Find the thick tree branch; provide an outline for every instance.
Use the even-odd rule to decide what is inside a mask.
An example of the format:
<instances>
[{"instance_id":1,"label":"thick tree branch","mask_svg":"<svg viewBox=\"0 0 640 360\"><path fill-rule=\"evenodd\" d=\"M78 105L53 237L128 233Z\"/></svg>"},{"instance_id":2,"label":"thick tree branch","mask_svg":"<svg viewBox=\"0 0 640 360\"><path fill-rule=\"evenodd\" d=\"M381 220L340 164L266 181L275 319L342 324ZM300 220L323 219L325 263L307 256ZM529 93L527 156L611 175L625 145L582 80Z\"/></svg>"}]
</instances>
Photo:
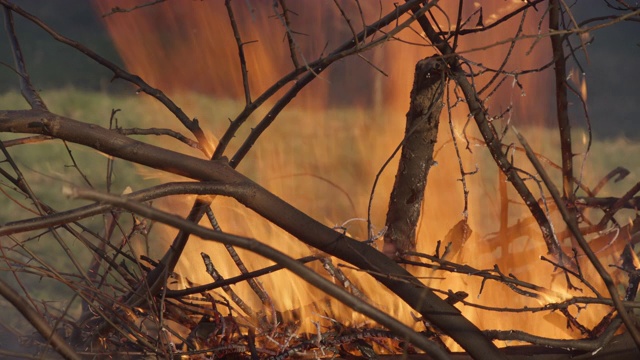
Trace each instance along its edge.
<instances>
[{"instance_id":1,"label":"thick tree branch","mask_svg":"<svg viewBox=\"0 0 640 360\"><path fill-rule=\"evenodd\" d=\"M342 289L294 259L279 251L254 239L245 238L205 228L197 225L192 222L179 217L129 200L125 198L84 189L68 189L70 196L90 199L102 202L106 202L133 212L150 219L161 222L202 238L249 250L267 258L285 267L298 276L348 306L387 327L399 336L408 340L437 359L448 359L447 353L435 343L383 312Z\"/></svg>"},{"instance_id":2,"label":"thick tree branch","mask_svg":"<svg viewBox=\"0 0 640 360\"><path fill-rule=\"evenodd\" d=\"M172 173L203 181L218 181L233 187L238 186L239 192L232 194L235 199L307 244L375 274L375 278L406 302L426 319L450 336L468 352L479 359L498 359L502 358L496 347L482 335L481 331L461 314L459 310L444 301L403 268L375 249L323 225L229 167L224 160L209 161L188 156L131 139L95 125L91 125L42 111L25 110L21 111L0 111L0 132L28 133L48 135L90 147L110 155Z\"/></svg>"},{"instance_id":3,"label":"thick tree branch","mask_svg":"<svg viewBox=\"0 0 640 360\"><path fill-rule=\"evenodd\" d=\"M442 100L446 84L445 65L438 57L431 57L419 61L416 65L410 106L407 116L402 148L395 180L389 203L386 221L387 231L384 237L384 245L383 252L393 258L397 252L414 251L416 246L416 231L424 199L429 170L433 164L433 154L438 132L440 114L443 106Z\"/></svg>"}]
</instances>

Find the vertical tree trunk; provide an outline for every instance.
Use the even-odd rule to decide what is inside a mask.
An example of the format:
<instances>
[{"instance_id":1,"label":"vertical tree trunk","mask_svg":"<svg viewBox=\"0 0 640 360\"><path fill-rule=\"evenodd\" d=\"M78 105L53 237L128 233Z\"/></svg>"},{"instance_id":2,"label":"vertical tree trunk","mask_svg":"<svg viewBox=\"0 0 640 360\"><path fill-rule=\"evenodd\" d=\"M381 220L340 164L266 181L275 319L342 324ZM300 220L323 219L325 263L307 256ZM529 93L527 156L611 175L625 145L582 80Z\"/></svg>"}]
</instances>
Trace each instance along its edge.
<instances>
[{"instance_id":1,"label":"vertical tree trunk","mask_svg":"<svg viewBox=\"0 0 640 360\"><path fill-rule=\"evenodd\" d=\"M410 107L407 116L405 133L399 165L390 199L386 222L387 230L384 240L383 252L389 256L393 256L397 253L415 249L416 241L416 230L427 181L427 176L430 168L433 164L433 152L437 137L440 114L443 106L442 99L445 83L444 62L436 56L432 56L419 61L416 65Z\"/></svg>"}]
</instances>

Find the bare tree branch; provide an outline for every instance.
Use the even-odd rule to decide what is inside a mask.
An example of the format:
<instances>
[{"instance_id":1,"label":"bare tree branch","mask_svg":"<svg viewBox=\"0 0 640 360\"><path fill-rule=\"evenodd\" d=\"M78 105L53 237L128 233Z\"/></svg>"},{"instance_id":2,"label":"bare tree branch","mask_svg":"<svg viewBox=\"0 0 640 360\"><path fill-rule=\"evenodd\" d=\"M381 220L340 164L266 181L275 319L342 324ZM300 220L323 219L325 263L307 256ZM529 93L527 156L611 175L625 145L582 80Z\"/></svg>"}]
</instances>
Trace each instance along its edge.
<instances>
[{"instance_id":1,"label":"bare tree branch","mask_svg":"<svg viewBox=\"0 0 640 360\"><path fill-rule=\"evenodd\" d=\"M426 17L422 16L417 19L426 35L438 50L445 58L450 70L450 77L456 82L463 92L470 111L475 120L479 130L497 165L518 192L538 223L549 252L558 257L564 256L549 220L533 195L529 190L513 165L501 151L502 146L494 128L487 120L486 111L478 97L474 86L468 81L459 61L450 45L440 37Z\"/></svg>"},{"instance_id":2,"label":"bare tree branch","mask_svg":"<svg viewBox=\"0 0 640 360\"><path fill-rule=\"evenodd\" d=\"M81 358L61 336L49 324L44 318L28 305L28 303L22 298L6 283L0 279L0 295L12 304L36 329L51 345L58 353L66 359L80 360Z\"/></svg>"},{"instance_id":3,"label":"bare tree branch","mask_svg":"<svg viewBox=\"0 0 640 360\"><path fill-rule=\"evenodd\" d=\"M386 220L387 231L384 237L384 245L383 252L391 257L395 257L396 253L415 250L416 244L416 230L421 213L429 171L434 162L433 157L434 148L436 144L446 82L445 65L438 57L430 57L419 61L416 65L413 86L411 92L411 103L407 116L404 137L402 141L402 148L395 180L389 202Z\"/></svg>"},{"instance_id":4,"label":"bare tree branch","mask_svg":"<svg viewBox=\"0 0 640 360\"><path fill-rule=\"evenodd\" d=\"M571 232L589 260L595 268L609 291L611 298L620 318L621 318L639 350L640 350L640 334L637 329L634 321L630 318L629 314L622 303L614 282L598 258L591 249L588 243L582 235L575 221L571 221L571 214L568 210L555 186L535 156L531 152L530 148L524 137L513 128L516 135L527 152L527 156L532 163L554 199L562 216Z\"/></svg>"},{"instance_id":5,"label":"bare tree branch","mask_svg":"<svg viewBox=\"0 0 640 360\"><path fill-rule=\"evenodd\" d=\"M246 43L242 42L240 34L236 22L231 5L231 0L225 0L225 5L233 31L236 42L238 49L238 54L241 68L241 72L243 81L243 85L245 97L245 102L246 106L251 105L251 94L249 85L248 74L246 63L246 59L244 53L244 45L248 44L251 42Z\"/></svg>"},{"instance_id":6,"label":"bare tree branch","mask_svg":"<svg viewBox=\"0 0 640 360\"><path fill-rule=\"evenodd\" d=\"M194 134L201 146L211 152L211 146L204 133L198 123L197 119L191 119L170 99L160 90L152 87L138 76L129 73L110 61L102 57L94 51L79 43L63 36L58 33L39 19L16 5L6 0L0 0L0 4L13 11L19 14L45 31L56 40L73 48L81 52L99 64L107 68L113 72L115 78L120 78L138 86L140 90L155 98L159 101L178 118L183 125Z\"/></svg>"},{"instance_id":7,"label":"bare tree branch","mask_svg":"<svg viewBox=\"0 0 640 360\"><path fill-rule=\"evenodd\" d=\"M206 240L212 240L241 248L247 249L257 253L282 265L308 282L357 311L362 313L390 329L399 336L407 339L423 350L429 353L437 359L448 359L446 352L438 346L410 328L391 317L387 314L364 302L310 270L300 263L281 252L256 240L245 238L211 230L201 227L181 218L131 201L120 197L88 190L78 189L68 189L70 196L106 202L110 203L149 218L187 231Z\"/></svg>"},{"instance_id":8,"label":"bare tree branch","mask_svg":"<svg viewBox=\"0 0 640 360\"><path fill-rule=\"evenodd\" d=\"M298 79L288 92L277 102L252 131L229 162L231 166L235 168L246 155L260 136L275 120L278 115L303 88L314 79L332 63L349 55L355 54L380 44L387 40L414 22L415 18L413 17L396 26L388 33L384 36L366 45L356 46L359 42L363 40L365 35L374 33L385 24L397 19L400 13L399 8L397 12L388 15L362 31L356 38L348 41L342 45L326 58L320 60L320 64L309 64L309 69L305 75ZM419 15L423 14L429 9L437 3L437 1L432 1L416 12ZM412 7L406 6L403 10L407 11Z\"/></svg>"},{"instance_id":9,"label":"bare tree branch","mask_svg":"<svg viewBox=\"0 0 640 360\"><path fill-rule=\"evenodd\" d=\"M117 7L112 8L110 12L104 14L101 16L105 17L118 13L125 13L134 11L138 9L146 7L155 5L167 1L165 0L152 0L145 3L140 4L129 8L125 8Z\"/></svg>"},{"instance_id":10,"label":"bare tree branch","mask_svg":"<svg viewBox=\"0 0 640 360\"><path fill-rule=\"evenodd\" d=\"M9 36L10 43L12 50L15 65L20 78L20 86L22 94L26 101L28 102L32 109L44 110L48 110L46 105L32 84L27 70L24 58L15 30L13 15L11 11L7 6L3 6L5 22L5 27Z\"/></svg>"},{"instance_id":11,"label":"bare tree branch","mask_svg":"<svg viewBox=\"0 0 640 360\"><path fill-rule=\"evenodd\" d=\"M44 134L91 147L107 154L161 170L203 181L219 181L232 186L233 197L305 243L364 269L368 269L380 274L387 274L391 276L375 276L377 280L390 289L417 311L471 353L481 358L501 358L494 345L485 339L478 328L465 318L456 308L445 302L406 271L384 255L366 244L354 240L329 228L314 220L229 167L223 160L207 161L136 141L95 125L90 125L49 113L32 110L17 111L0 111L0 132L10 132ZM163 260L165 267L158 268L157 272L161 274L171 267ZM163 278L157 275L153 286ZM180 253L181 249L173 249L173 253ZM172 256L167 253L163 259Z\"/></svg>"},{"instance_id":12,"label":"bare tree branch","mask_svg":"<svg viewBox=\"0 0 640 360\"><path fill-rule=\"evenodd\" d=\"M557 119L561 145L563 185L563 196L570 204L574 202L575 196L573 188L573 154L571 140L571 128L569 120L566 80L566 64L563 46L563 39L560 35L550 36L550 40L553 54L554 62ZM560 18L562 13L560 0L551 0L549 7L549 28L551 31L556 30L560 30ZM575 207L568 207L573 222L577 221Z\"/></svg>"}]
</instances>

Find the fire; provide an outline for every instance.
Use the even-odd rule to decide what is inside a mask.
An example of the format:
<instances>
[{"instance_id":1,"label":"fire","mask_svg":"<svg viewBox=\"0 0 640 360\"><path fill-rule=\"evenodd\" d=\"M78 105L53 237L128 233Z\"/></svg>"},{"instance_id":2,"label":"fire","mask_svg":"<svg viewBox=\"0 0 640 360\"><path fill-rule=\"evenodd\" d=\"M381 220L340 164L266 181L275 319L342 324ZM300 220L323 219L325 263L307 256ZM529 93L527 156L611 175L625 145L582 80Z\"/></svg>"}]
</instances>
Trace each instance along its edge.
<instances>
[{"instance_id":1,"label":"fire","mask_svg":"<svg viewBox=\"0 0 640 360\"><path fill-rule=\"evenodd\" d=\"M358 57L349 58L329 69L304 90L259 141L238 169L306 213L332 226L365 217L371 186L377 171L401 140L415 62L434 53L420 34L405 30L399 36L403 41L391 41L362 55L389 76L385 76ZM231 120L242 110L244 95L236 42L222 1L192 2L168 2L106 17L104 21L129 71L174 97L190 116L198 116L200 124L216 136L222 134ZM451 115L465 170L471 173L478 165L479 173L465 177L470 188L468 222L474 235L451 256L454 262L468 264L476 269L492 269L496 263L502 273L549 288L542 299L517 295L503 284L488 282L483 286L480 278L421 269L410 269L433 288L466 291L474 303L501 308L535 307L569 298L563 277L555 275L553 266L538 259L547 252L536 225L526 227L525 232L507 237L498 234L500 206L499 178L488 152L480 144L472 122L462 134L469 113L464 104L457 104ZM270 2L237 2L231 3L244 46L251 93L253 99L293 68L283 26ZM418 251L432 255L437 244L463 217L464 200L459 180L460 173L445 108L442 115L436 158L438 164L430 173L418 239ZM498 69L511 50L511 57L504 70L537 69L550 59L548 44L533 40L517 41L512 51L504 38L519 37L520 15L495 29L459 38L459 52L472 61L488 69ZM349 28L337 9L328 2L304 1L289 4L297 10L290 18L301 63L315 59L352 36ZM513 78L512 86L503 86L488 98L486 105L493 115L512 108L508 121L523 126L543 125L547 120L543 109L549 108L548 72L529 77ZM297 240L228 199L217 198L213 206L223 230L264 241L296 258L314 253ZM581 335L566 328L562 315L512 312L506 316L462 306L464 314L482 329L516 329L559 339ZM279 310L304 309L324 296L288 272L282 271L260 278ZM192 241L176 271L199 283L210 282L199 255L202 250L211 256L219 272L230 278L239 272L221 245ZM410 324L415 324L411 310L365 274L343 268L353 283L376 305ZM372 220L378 231L383 227L389 193L397 165L394 161L384 172L373 199ZM522 1L499 1L465 4L464 18L482 6L484 27L522 5ZM309 316L330 314L344 322L367 321L334 303L329 308L309 310ZM392 9L393 3L361 2L364 19L374 19ZM95 0L97 11L107 14L113 7L130 8L136 1ZM509 204L509 226L528 217L525 206ZM541 12L527 17L522 26L524 34L537 34ZM251 270L271 265L258 256L238 250ZM367 238L365 222L355 220L345 226L351 235L363 239ZM233 288L257 309L259 301L243 283ZM356 27L360 14L354 2L340 2ZM589 327L602 317L605 308L582 315L580 320ZM480 90L492 76L490 70L473 80ZM446 14L457 14L457 3L441 3ZM187 209L186 203L165 202L168 209ZM231 155L248 131L244 130L229 150ZM163 234L170 240L176 231L166 228ZM442 24L448 23L439 11L433 12ZM169 114L152 105L159 118ZM464 150L467 138L472 152ZM543 145L542 137L531 141ZM510 200L518 196L509 189ZM320 264L311 264L322 274Z\"/></svg>"}]
</instances>

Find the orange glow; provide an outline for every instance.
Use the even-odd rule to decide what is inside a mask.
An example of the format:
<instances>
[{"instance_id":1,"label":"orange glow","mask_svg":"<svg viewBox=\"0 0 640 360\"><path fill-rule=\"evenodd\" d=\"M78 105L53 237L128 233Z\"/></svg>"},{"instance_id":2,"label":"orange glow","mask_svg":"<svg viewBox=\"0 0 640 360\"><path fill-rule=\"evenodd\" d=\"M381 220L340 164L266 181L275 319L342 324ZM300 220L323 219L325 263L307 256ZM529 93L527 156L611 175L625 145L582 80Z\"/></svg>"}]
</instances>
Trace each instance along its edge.
<instances>
[{"instance_id":1,"label":"orange glow","mask_svg":"<svg viewBox=\"0 0 640 360\"><path fill-rule=\"evenodd\" d=\"M332 227L355 218L365 218L369 194L376 172L402 139L415 62L434 53L415 32L406 30L398 37L419 46L393 40L362 55L389 75L385 77L358 57L345 59L313 81L274 122L240 166L239 170L306 213ZM104 20L128 70L171 95L189 116L196 117L213 134L220 137L231 120L242 110L244 95L236 45L223 1L169 1L127 13L108 16ZM472 119L467 131L472 152L466 151L462 130L468 118L466 104L460 104L451 112L466 172L479 167L478 174L466 177L469 190L469 224L474 234L450 259L480 269L492 269L496 263L503 272L550 289L541 300L519 295L504 285L488 281L480 295L481 281L476 277L415 269L416 276L443 277L424 281L437 289L469 292L469 301L489 306L514 308L540 306L553 301L562 301L575 294L567 292L563 276L553 272L553 266L538 259L547 252L536 224L511 239L492 235L499 230L500 203L497 170L487 150L479 144ZM254 99L293 68L284 29L269 2L231 2L243 41L245 49L251 92ZM458 162L452 143L446 108L441 119L436 166L430 171L417 250L432 255L436 245L463 216L463 199ZM290 1L297 14L292 16L292 29L308 35L296 35L302 60L311 61L349 39L351 32L332 2L304 1L304 5ZM486 101L493 116L513 107L509 121L520 126L544 125L551 89L549 72L511 79ZM217 198L213 208L224 231L256 238L298 258L313 253L307 246L228 199ZM568 329L562 315L547 312L498 314L459 305L464 314L482 329L516 329L555 338L579 337L579 332ZM520 15L491 30L459 38L459 50L466 58L492 69L499 69L511 46L508 42L495 47L491 44L516 36ZM321 294L288 272L281 271L261 279L279 309L300 309L322 298ZM206 251L225 278L239 273L221 245L192 241L176 271L199 283L210 282L198 253ZM365 274L343 269L376 305L412 325L412 310ZM551 59L548 38L537 42L531 39L517 42L505 70L537 69ZM374 199L372 221L378 231L384 226L386 207L398 162L393 162L383 174ZM482 1L485 26L522 5L522 1ZM310 317L330 312L344 322L361 322L366 320L333 302L330 309L312 309ZM115 6L126 8L136 5L135 1L95 0L99 13L105 13ZM525 205L510 203L509 226L528 218ZM579 320L589 328L607 311L592 305ZM547 135L529 139L546 156L557 159ZM524 25L525 34L538 34L540 13L529 13ZM250 253L239 251L251 270L266 266L269 262ZM366 20L374 21L380 12L378 2L361 2ZM365 222L351 221L347 230L357 238L366 239ZM357 32L361 27L358 11L353 2L343 2ZM232 144L230 155L264 112L260 110ZM440 2L453 22L458 2ZM168 209L187 211L188 202L176 204L177 199L164 202ZM483 87L493 74L489 72L473 79L478 90ZM251 299L250 290L243 283L233 288L247 301ZM466 5L463 14L466 19L481 2ZM150 109L165 119L171 115L154 104ZM393 2L383 2L382 15L393 8ZM448 23L438 11L433 12L442 25ZM524 155L515 154L518 164L525 163ZM509 198L518 201L516 192L509 189ZM531 191L539 197L539 189L531 183ZM176 231L165 229L167 241ZM585 264L586 277L596 279ZM325 273L317 263L312 265L320 273ZM253 306L258 307L258 299L253 297ZM486 48L468 53L464 50Z\"/></svg>"}]
</instances>

